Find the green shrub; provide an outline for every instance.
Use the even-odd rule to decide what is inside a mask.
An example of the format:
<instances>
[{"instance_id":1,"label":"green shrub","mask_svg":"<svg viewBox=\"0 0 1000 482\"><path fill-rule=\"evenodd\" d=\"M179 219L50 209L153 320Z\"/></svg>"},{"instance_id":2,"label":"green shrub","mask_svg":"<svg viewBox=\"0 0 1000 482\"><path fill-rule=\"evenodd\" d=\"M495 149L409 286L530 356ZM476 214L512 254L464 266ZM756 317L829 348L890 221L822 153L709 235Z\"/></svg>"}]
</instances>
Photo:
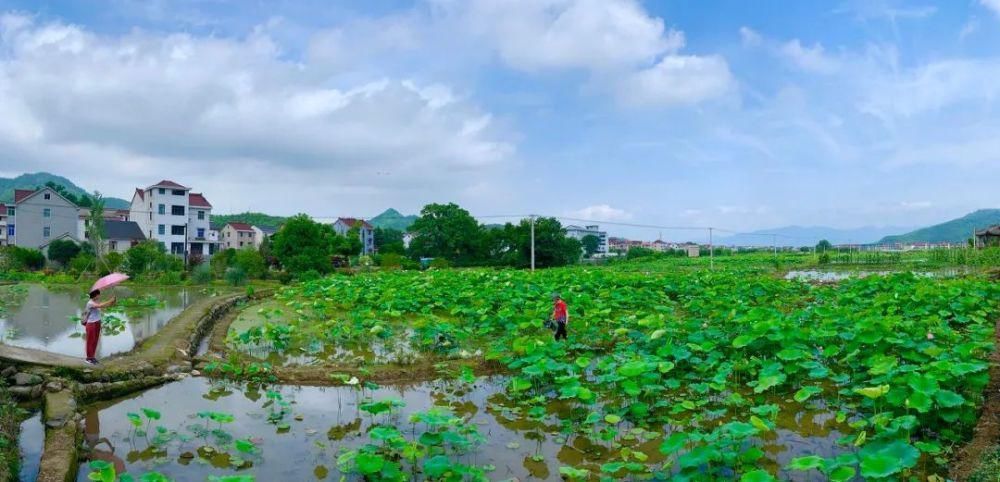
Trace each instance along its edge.
<instances>
[{"instance_id":1,"label":"green shrub","mask_svg":"<svg viewBox=\"0 0 1000 482\"><path fill-rule=\"evenodd\" d=\"M292 274L286 271L281 271L276 274L275 278L282 284L286 285L292 282L293 278Z\"/></svg>"},{"instance_id":2,"label":"green shrub","mask_svg":"<svg viewBox=\"0 0 1000 482\"><path fill-rule=\"evenodd\" d=\"M156 284L167 285L174 285L181 284L183 280L182 273L174 271L176 272L165 272L159 275L156 279Z\"/></svg>"},{"instance_id":3,"label":"green shrub","mask_svg":"<svg viewBox=\"0 0 1000 482\"><path fill-rule=\"evenodd\" d=\"M242 267L234 266L227 269L225 273L225 278L227 282L233 286L239 286L245 284L247 280L247 273Z\"/></svg>"},{"instance_id":4,"label":"green shrub","mask_svg":"<svg viewBox=\"0 0 1000 482\"><path fill-rule=\"evenodd\" d=\"M402 268L403 264L404 257L398 254L394 253L390 253L386 254L382 254L377 256L378 265L384 268Z\"/></svg>"},{"instance_id":5,"label":"green shrub","mask_svg":"<svg viewBox=\"0 0 1000 482\"><path fill-rule=\"evenodd\" d=\"M451 267L451 263L447 259L443 258L435 258L429 263L429 267L435 269L439 269Z\"/></svg>"},{"instance_id":6,"label":"green shrub","mask_svg":"<svg viewBox=\"0 0 1000 482\"><path fill-rule=\"evenodd\" d=\"M247 277L252 278L260 278L266 269L265 261L263 257L258 251L250 249L242 249L235 252L232 262L232 266L237 267L243 270Z\"/></svg>"},{"instance_id":7,"label":"green shrub","mask_svg":"<svg viewBox=\"0 0 1000 482\"><path fill-rule=\"evenodd\" d=\"M191 278L194 283L199 284L206 284L211 282L213 278L213 274L210 265L206 263L202 263L194 268Z\"/></svg>"},{"instance_id":8,"label":"green shrub","mask_svg":"<svg viewBox=\"0 0 1000 482\"><path fill-rule=\"evenodd\" d=\"M85 253L79 253L69 261L68 266L69 270L77 274L89 271L95 273L98 269L96 259L93 255Z\"/></svg>"},{"instance_id":9,"label":"green shrub","mask_svg":"<svg viewBox=\"0 0 1000 482\"><path fill-rule=\"evenodd\" d=\"M300 281L310 281L318 279L321 277L321 273L316 270L309 270L302 272L297 275L297 279Z\"/></svg>"},{"instance_id":10,"label":"green shrub","mask_svg":"<svg viewBox=\"0 0 1000 482\"><path fill-rule=\"evenodd\" d=\"M9 246L5 248L5 256L8 260L11 269L27 271L36 271L45 267L45 256L38 250L14 246Z\"/></svg>"},{"instance_id":11,"label":"green shrub","mask_svg":"<svg viewBox=\"0 0 1000 482\"><path fill-rule=\"evenodd\" d=\"M48 259L55 262L64 267L68 266L71 260L81 252L80 246L75 242L69 239L57 239L48 244L47 251Z\"/></svg>"},{"instance_id":12,"label":"green shrub","mask_svg":"<svg viewBox=\"0 0 1000 482\"><path fill-rule=\"evenodd\" d=\"M106 269L111 272L119 271L122 267L126 257L120 252L113 251L106 254L100 268L102 269Z\"/></svg>"}]
</instances>

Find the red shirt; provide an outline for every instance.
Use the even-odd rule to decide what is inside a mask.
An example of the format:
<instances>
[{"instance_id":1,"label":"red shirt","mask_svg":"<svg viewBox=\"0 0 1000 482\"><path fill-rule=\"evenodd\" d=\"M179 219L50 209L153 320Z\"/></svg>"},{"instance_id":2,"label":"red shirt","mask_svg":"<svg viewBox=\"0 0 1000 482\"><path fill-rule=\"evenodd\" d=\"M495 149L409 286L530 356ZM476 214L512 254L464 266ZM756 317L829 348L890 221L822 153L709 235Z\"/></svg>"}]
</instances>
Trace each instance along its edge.
<instances>
[{"instance_id":1,"label":"red shirt","mask_svg":"<svg viewBox=\"0 0 1000 482\"><path fill-rule=\"evenodd\" d=\"M554 306L553 319L558 320L567 320L568 316L566 303L561 299L555 300Z\"/></svg>"}]
</instances>

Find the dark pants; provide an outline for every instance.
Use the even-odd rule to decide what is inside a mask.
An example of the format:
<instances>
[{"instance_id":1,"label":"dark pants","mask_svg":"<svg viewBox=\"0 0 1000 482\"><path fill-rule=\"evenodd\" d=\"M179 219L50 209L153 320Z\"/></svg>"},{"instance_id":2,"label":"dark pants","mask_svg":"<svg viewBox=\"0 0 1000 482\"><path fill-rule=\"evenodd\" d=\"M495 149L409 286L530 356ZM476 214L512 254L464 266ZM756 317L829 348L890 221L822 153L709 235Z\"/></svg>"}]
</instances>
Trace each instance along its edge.
<instances>
[{"instance_id":1,"label":"dark pants","mask_svg":"<svg viewBox=\"0 0 1000 482\"><path fill-rule=\"evenodd\" d=\"M86 355L87 359L91 359L95 358L97 348L101 332L101 322L95 322L85 324L86 338L85 344L86 346Z\"/></svg>"},{"instance_id":2,"label":"dark pants","mask_svg":"<svg viewBox=\"0 0 1000 482\"><path fill-rule=\"evenodd\" d=\"M567 339L566 320L556 320L557 327L555 334L555 340Z\"/></svg>"}]
</instances>

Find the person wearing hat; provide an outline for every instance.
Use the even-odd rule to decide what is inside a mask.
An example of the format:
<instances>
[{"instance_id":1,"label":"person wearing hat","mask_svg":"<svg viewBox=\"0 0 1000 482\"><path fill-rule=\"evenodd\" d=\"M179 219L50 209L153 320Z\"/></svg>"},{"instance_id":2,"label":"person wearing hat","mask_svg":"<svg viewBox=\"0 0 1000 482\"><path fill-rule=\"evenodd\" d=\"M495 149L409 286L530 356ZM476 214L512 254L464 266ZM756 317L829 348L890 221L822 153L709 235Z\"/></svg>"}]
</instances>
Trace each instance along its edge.
<instances>
[{"instance_id":1,"label":"person wearing hat","mask_svg":"<svg viewBox=\"0 0 1000 482\"><path fill-rule=\"evenodd\" d=\"M568 322L568 313L567 306L565 302L558 293L553 293L552 298L553 298L554 306L552 318L556 323L555 340L566 339L567 337L567 333L566 326Z\"/></svg>"}]
</instances>

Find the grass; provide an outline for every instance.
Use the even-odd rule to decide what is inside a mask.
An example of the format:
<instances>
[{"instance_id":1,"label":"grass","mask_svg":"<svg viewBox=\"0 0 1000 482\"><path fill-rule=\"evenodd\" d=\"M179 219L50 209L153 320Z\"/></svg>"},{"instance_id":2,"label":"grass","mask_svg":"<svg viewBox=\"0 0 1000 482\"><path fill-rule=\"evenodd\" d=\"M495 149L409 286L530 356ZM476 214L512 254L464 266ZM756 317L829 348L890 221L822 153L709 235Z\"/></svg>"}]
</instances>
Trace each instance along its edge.
<instances>
[{"instance_id":1,"label":"grass","mask_svg":"<svg viewBox=\"0 0 1000 482\"><path fill-rule=\"evenodd\" d=\"M991 452L987 453L982 459L981 463L977 470L970 475L968 482L1000 482L1000 445L993 447Z\"/></svg>"},{"instance_id":2,"label":"grass","mask_svg":"<svg viewBox=\"0 0 1000 482\"><path fill-rule=\"evenodd\" d=\"M20 465L18 441L18 436L20 425L20 410L11 398L9 393L4 385L0 382L0 481L16 480Z\"/></svg>"}]
</instances>

